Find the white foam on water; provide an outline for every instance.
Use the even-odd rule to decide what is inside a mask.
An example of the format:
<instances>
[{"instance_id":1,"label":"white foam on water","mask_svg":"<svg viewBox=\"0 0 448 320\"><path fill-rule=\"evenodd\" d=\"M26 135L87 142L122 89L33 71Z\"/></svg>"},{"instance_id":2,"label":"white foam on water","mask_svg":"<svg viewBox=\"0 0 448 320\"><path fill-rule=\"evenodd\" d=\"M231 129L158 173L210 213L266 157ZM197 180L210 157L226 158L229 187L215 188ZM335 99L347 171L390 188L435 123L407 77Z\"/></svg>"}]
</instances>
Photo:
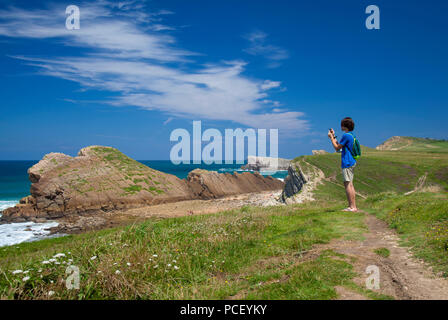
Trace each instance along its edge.
<instances>
[{"instance_id":1,"label":"white foam on water","mask_svg":"<svg viewBox=\"0 0 448 320\"><path fill-rule=\"evenodd\" d=\"M234 168L236 169L228 168L222 168L218 169L218 172L247 172L250 171L246 169L242 169Z\"/></svg>"},{"instance_id":2,"label":"white foam on water","mask_svg":"<svg viewBox=\"0 0 448 320\"><path fill-rule=\"evenodd\" d=\"M49 236L50 231L44 229L55 227L59 224L56 222L41 223L27 222L23 222L21 223L16 223L4 224L0 225L0 247L5 246L17 244L22 242L39 240L45 238Z\"/></svg>"},{"instance_id":3,"label":"white foam on water","mask_svg":"<svg viewBox=\"0 0 448 320\"><path fill-rule=\"evenodd\" d=\"M36 223L32 222L23 222L19 223L0 224L0 247L5 246L17 244L23 242L39 240L45 238L49 237L50 231L45 230L49 228L58 226L57 222ZM15 200L0 200L0 211L1 211L7 208L12 207L19 202Z\"/></svg>"},{"instance_id":4,"label":"white foam on water","mask_svg":"<svg viewBox=\"0 0 448 320\"><path fill-rule=\"evenodd\" d=\"M15 206L18 202L17 200L0 200L0 213L3 209L4 210L7 208Z\"/></svg>"}]
</instances>

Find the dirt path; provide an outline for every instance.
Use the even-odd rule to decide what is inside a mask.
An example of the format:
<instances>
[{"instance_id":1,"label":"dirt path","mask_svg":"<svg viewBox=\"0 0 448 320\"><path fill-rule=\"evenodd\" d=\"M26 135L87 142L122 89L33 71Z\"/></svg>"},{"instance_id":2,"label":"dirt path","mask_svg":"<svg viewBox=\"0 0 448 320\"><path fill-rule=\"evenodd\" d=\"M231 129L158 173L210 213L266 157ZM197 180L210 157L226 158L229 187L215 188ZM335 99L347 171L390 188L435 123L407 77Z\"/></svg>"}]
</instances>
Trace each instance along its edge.
<instances>
[{"instance_id":1,"label":"dirt path","mask_svg":"<svg viewBox=\"0 0 448 320\"><path fill-rule=\"evenodd\" d=\"M347 256L356 258L354 265L355 270L359 276L353 280L364 288L366 286L365 282L367 277L366 268L371 265L378 266L380 273L380 289L374 291L394 297L396 299L437 299L448 300L448 280L444 278L436 277L429 268L421 261L413 257L407 248L399 246L399 239L395 232L389 228L386 223L369 214L365 213L365 222L369 230L365 235L365 241L337 241L331 244L332 249ZM352 292L344 288L337 288L341 299L358 299L362 298L358 293ZM390 253L389 257L383 257L375 253L374 250L379 248L385 248L389 249Z\"/></svg>"}]
</instances>

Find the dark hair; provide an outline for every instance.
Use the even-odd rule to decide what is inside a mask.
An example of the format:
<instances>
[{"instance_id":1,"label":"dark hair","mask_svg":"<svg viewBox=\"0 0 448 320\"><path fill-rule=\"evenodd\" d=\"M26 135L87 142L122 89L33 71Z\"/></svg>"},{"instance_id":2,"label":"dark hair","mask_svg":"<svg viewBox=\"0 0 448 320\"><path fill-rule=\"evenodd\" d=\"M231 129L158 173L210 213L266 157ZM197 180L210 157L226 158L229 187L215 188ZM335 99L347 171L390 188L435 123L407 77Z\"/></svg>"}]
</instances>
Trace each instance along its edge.
<instances>
[{"instance_id":1,"label":"dark hair","mask_svg":"<svg viewBox=\"0 0 448 320\"><path fill-rule=\"evenodd\" d=\"M351 117L345 117L341 122L341 127L346 127L349 131L353 131L355 126L355 124Z\"/></svg>"}]
</instances>

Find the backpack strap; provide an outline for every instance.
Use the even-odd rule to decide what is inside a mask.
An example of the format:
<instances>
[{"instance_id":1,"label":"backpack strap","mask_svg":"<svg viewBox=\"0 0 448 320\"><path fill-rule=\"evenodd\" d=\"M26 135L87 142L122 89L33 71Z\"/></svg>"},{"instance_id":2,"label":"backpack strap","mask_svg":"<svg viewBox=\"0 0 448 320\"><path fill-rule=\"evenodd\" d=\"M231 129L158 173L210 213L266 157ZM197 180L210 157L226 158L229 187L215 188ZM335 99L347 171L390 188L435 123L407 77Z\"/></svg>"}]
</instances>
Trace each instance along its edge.
<instances>
[{"instance_id":1,"label":"backpack strap","mask_svg":"<svg viewBox=\"0 0 448 320\"><path fill-rule=\"evenodd\" d=\"M356 161L355 157L352 151L353 150L351 150L345 145L344 147L349 151L355 161ZM346 133L349 134L353 137L354 140L353 141L353 146L354 146L356 138L355 137L351 132Z\"/></svg>"}]
</instances>

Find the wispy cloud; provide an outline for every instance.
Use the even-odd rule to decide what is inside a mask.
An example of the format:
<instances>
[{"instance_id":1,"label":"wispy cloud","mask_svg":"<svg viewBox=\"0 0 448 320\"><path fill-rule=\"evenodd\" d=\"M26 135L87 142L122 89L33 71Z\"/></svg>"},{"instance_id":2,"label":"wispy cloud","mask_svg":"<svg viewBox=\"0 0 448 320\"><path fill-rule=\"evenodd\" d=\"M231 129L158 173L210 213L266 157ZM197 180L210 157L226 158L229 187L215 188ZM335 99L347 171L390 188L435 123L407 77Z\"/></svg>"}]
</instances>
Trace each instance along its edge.
<instances>
[{"instance_id":1,"label":"wispy cloud","mask_svg":"<svg viewBox=\"0 0 448 320\"><path fill-rule=\"evenodd\" d=\"M200 55L178 47L176 39L168 33L173 27L162 25L163 16L174 14L170 11L164 10L153 12L145 11L140 1L125 1L118 3L103 0L98 2L80 4L81 18L81 30L65 30L65 7L55 5L39 10L28 10L12 7L0 11L0 36L53 40L52 45L58 46L62 45L77 48L75 56L48 56L39 58L20 55L13 56L38 69L41 74L61 78L79 83L82 87L102 90L119 94L105 102L117 106L133 106L165 113L171 117L182 117L197 119L226 120L247 126L264 128L271 127L294 130L307 129L308 123L303 118L304 114L296 111L272 112L266 105L271 90L281 90L281 81L251 79L244 76L246 62L238 60L199 64L193 60ZM277 59L272 52L272 60L280 60L281 53L277 52Z\"/></svg>"},{"instance_id":2,"label":"wispy cloud","mask_svg":"<svg viewBox=\"0 0 448 320\"><path fill-rule=\"evenodd\" d=\"M257 30L248 34L244 36L249 42L249 47L243 50L247 53L256 56L262 56L269 61L268 67L273 68L277 67L281 65L281 61L289 58L289 54L287 50L277 46L268 43L267 39L268 35L266 33Z\"/></svg>"},{"instance_id":3,"label":"wispy cloud","mask_svg":"<svg viewBox=\"0 0 448 320\"><path fill-rule=\"evenodd\" d=\"M164 124L162 125L165 125L172 121L173 119L174 118L170 117L162 123Z\"/></svg>"}]
</instances>

